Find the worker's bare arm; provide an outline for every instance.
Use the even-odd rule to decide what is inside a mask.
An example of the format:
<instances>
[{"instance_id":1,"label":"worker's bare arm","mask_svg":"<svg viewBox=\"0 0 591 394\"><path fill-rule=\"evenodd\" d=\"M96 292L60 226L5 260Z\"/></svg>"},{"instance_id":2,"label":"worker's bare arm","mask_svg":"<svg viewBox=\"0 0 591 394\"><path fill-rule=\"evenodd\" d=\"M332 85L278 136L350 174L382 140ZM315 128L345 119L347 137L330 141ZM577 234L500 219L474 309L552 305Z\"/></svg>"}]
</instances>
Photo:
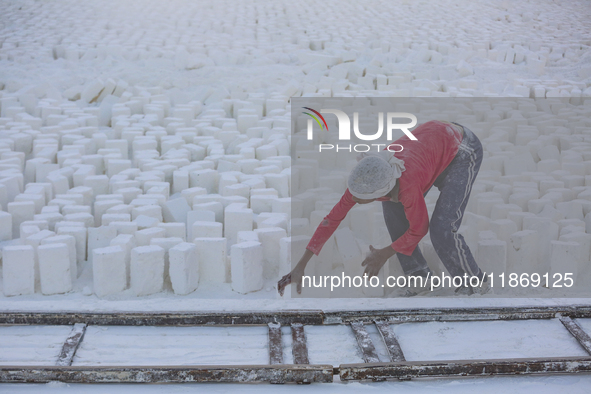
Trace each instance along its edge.
<instances>
[{"instance_id":1,"label":"worker's bare arm","mask_svg":"<svg viewBox=\"0 0 591 394\"><path fill-rule=\"evenodd\" d=\"M278 290L281 296L283 296L284 290L287 285L291 283L296 284L296 287L298 294L301 294L302 284L302 277L304 274L305 268L307 264L312 257L313 256L313 252L307 249L306 249L303 255L296 266L291 272L281 278L278 283Z\"/></svg>"},{"instance_id":2,"label":"worker's bare arm","mask_svg":"<svg viewBox=\"0 0 591 394\"><path fill-rule=\"evenodd\" d=\"M377 249L370 245L370 253L362 263L362 266L366 266L364 273L368 275L369 277L376 276L387 260L395 254L396 252L391 245L381 249Z\"/></svg>"}]
</instances>

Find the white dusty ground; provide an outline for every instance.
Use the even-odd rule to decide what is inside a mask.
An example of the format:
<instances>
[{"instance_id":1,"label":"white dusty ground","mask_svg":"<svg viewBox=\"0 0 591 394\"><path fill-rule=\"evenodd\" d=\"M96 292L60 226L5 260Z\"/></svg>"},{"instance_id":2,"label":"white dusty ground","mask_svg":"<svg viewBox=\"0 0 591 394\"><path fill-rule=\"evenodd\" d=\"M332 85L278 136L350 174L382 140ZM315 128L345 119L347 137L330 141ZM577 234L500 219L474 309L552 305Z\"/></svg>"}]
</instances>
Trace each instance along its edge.
<instances>
[{"instance_id":1,"label":"white dusty ground","mask_svg":"<svg viewBox=\"0 0 591 394\"><path fill-rule=\"evenodd\" d=\"M280 299L274 287L275 277L267 277L246 295L239 277L232 282L223 253L202 255L208 240L199 242L200 279L198 289L191 267L181 265L172 278L191 278L174 289L189 288L190 295L175 294L168 283L161 292L162 274L151 277L131 268L131 278L111 261L130 263L130 256L117 250L103 250L104 280L97 285L83 248L107 248L113 236L167 223L184 222L186 211L216 210L215 219L203 213L197 220L223 223L226 240L236 242L236 231L270 227L275 232L264 241L260 232L244 234L242 240L257 238L267 246L282 234L287 198L290 96L564 97L570 102L554 109L559 122L547 129L529 118L537 132L516 138L518 120L505 135L481 130L487 153L481 185L475 187L469 210L472 249L492 237L504 242L507 249L524 241L532 251L506 255L507 263L532 259L544 250L552 262L569 257L583 279L590 274L591 146L588 137L591 88L591 8L587 1L450 1L302 2L280 1L219 2L193 1L67 1L45 2L0 0L0 205L0 236L4 246L29 245L30 256L19 255L12 260L31 269L6 270L0 293L0 310L165 310L358 309L492 305L547 305L588 303L587 299L406 299L308 300ZM432 359L450 358L460 345L464 357L535 355L546 349L549 355L581 355L558 322L538 322L533 333L522 334L514 322L477 323L479 329L467 333L461 324L423 324L421 329L399 327L405 354ZM306 388L319 391L380 390L482 392L587 392L589 376L563 377L523 377L368 384L316 385ZM5 326L0 349L17 343L23 349L0 353L14 361L48 359L58 348L64 328L30 328L32 337ZM88 360L114 361L109 353L128 332L124 328L90 329L78 357L81 364ZM70 246L41 248L76 259L70 265L37 253L42 239L53 237L56 221L68 222L61 234L80 234L76 227L95 228L104 220L115 221L116 232L102 228L91 243L66 237L45 241ZM192 243L190 222L187 228L160 226L163 230L117 239L128 247L153 243L168 249L181 237ZM76 391L103 391L104 386L50 385L0 385L0 392ZM169 357L200 363L202 359L231 363L248 354L188 354L172 339ZM518 211L549 219L552 230L533 240ZM110 390L176 392L195 390L194 386L109 386ZM273 386L204 385L206 391L271 390ZM253 207L251 195L274 194L279 202L265 208ZM150 360L143 347L129 346L126 360ZM219 237L219 225L201 224L195 229L206 237ZM252 360L265 359L262 337L251 350ZM453 341L468 336L478 341L484 332L487 340L474 347ZM517 165L539 173L508 179ZM266 209L276 215L265 224L253 219ZM216 168L215 181L201 177L206 168ZM500 121L511 113L500 109L489 120ZM558 129L564 119L574 120L571 130ZM151 335L151 329L134 329L132 336ZM158 268L164 263L161 257L148 258ZM178 194L187 187L203 187L185 195ZM32 295L32 278L42 279ZM502 347L492 339L504 332ZM511 162L525 151L532 157ZM111 203L95 204L98 194ZM22 220L38 220L30 225L18 226ZM186 328L181 334L199 342ZM318 348L326 342L319 331ZM327 353L353 359L355 355ZM74 269L80 274L68 283ZM34 263L45 267L34 273ZM550 336L552 343L539 342Z\"/></svg>"}]
</instances>

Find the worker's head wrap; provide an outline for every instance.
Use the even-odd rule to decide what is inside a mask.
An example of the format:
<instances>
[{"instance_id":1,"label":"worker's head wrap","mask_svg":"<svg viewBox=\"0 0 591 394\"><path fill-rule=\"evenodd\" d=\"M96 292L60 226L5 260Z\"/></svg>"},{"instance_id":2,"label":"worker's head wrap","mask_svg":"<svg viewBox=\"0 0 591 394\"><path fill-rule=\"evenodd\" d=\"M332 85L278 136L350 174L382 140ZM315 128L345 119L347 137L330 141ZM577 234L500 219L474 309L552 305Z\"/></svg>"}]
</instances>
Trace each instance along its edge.
<instances>
[{"instance_id":1,"label":"worker's head wrap","mask_svg":"<svg viewBox=\"0 0 591 394\"><path fill-rule=\"evenodd\" d=\"M394 187L398 178L405 169L404 162L394 156L394 152L384 151L377 153L363 153L357 157L358 163L353 169L348 179L348 189L354 197L361 199L374 199L382 197L389 193Z\"/></svg>"}]
</instances>

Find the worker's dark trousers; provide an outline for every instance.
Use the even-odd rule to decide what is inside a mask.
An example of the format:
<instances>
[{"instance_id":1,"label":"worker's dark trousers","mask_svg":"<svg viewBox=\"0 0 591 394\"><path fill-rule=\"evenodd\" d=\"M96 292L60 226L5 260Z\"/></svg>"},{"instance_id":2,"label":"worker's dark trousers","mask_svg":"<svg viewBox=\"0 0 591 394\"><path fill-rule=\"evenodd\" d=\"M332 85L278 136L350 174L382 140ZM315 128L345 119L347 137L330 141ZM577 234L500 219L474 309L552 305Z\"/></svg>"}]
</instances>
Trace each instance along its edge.
<instances>
[{"instance_id":1,"label":"worker's dark trousers","mask_svg":"<svg viewBox=\"0 0 591 394\"><path fill-rule=\"evenodd\" d=\"M464 136L456 156L434 183L440 192L437 202L430 221L429 230L432 243L437 254L451 276L475 275L482 279L482 273L462 235L457 232L460 226L473 184L479 170L483 156L483 151L481 143L477 136L471 131L464 127ZM409 226L402 204L389 201L383 203L383 211L386 224L393 242L404 234ZM411 256L398 253L397 256L406 275L420 275L425 276L431 271L418 246Z\"/></svg>"}]
</instances>

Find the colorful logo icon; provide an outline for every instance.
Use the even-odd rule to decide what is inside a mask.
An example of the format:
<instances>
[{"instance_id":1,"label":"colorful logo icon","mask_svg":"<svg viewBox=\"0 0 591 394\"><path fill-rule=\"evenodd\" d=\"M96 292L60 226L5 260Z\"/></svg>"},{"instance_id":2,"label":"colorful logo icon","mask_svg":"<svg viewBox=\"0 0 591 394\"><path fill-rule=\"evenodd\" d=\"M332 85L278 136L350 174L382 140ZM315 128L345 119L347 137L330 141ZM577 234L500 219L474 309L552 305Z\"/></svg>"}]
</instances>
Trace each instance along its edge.
<instances>
[{"instance_id":1,"label":"colorful logo icon","mask_svg":"<svg viewBox=\"0 0 591 394\"><path fill-rule=\"evenodd\" d=\"M317 111L311 108L307 107L302 107L312 112L317 115L321 119L324 124L324 126L317 117L312 114L308 112L301 112L311 117L318 123L322 130L325 126L327 131L328 131L328 127L326 122L323 116Z\"/></svg>"}]
</instances>

